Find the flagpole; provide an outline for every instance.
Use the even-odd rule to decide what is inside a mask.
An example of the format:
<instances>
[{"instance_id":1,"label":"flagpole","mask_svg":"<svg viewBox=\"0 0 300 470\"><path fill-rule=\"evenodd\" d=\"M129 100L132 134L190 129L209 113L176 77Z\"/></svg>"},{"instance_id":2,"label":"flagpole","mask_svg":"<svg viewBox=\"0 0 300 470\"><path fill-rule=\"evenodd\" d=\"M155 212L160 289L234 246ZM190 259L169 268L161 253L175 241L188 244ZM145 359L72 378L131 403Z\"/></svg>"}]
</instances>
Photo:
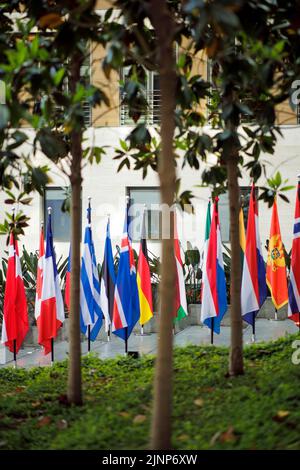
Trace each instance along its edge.
<instances>
[{"instance_id":1,"label":"flagpole","mask_svg":"<svg viewBox=\"0 0 300 470\"><path fill-rule=\"evenodd\" d=\"M253 316L252 331L252 342L254 343L256 341L255 334L255 313L253 313L252 316Z\"/></svg>"},{"instance_id":2,"label":"flagpole","mask_svg":"<svg viewBox=\"0 0 300 470\"><path fill-rule=\"evenodd\" d=\"M88 224L91 225L91 197L88 197L88 209L87 214ZM88 353L90 353L91 347L91 339L90 332L91 334L90 327L90 323L88 326Z\"/></svg>"},{"instance_id":3,"label":"flagpole","mask_svg":"<svg viewBox=\"0 0 300 470\"><path fill-rule=\"evenodd\" d=\"M211 323L211 345L215 344L214 343L214 319L212 316Z\"/></svg>"},{"instance_id":4,"label":"flagpole","mask_svg":"<svg viewBox=\"0 0 300 470\"><path fill-rule=\"evenodd\" d=\"M278 320L278 316L277 311L278 313L277 308L275 308L275 313L274 320L277 321Z\"/></svg>"},{"instance_id":5,"label":"flagpole","mask_svg":"<svg viewBox=\"0 0 300 470\"><path fill-rule=\"evenodd\" d=\"M53 366L54 362L54 338L51 338L51 366Z\"/></svg>"},{"instance_id":6,"label":"flagpole","mask_svg":"<svg viewBox=\"0 0 300 470\"><path fill-rule=\"evenodd\" d=\"M128 355L128 327L125 327L125 355Z\"/></svg>"},{"instance_id":7,"label":"flagpole","mask_svg":"<svg viewBox=\"0 0 300 470\"><path fill-rule=\"evenodd\" d=\"M107 333L107 342L110 342L111 338L111 327L109 323ZM110 228L110 213L107 213L107 225L108 223ZM109 318L110 316L110 308L109 306L108 310ZM112 317L110 320L111 323L112 319Z\"/></svg>"},{"instance_id":8,"label":"flagpole","mask_svg":"<svg viewBox=\"0 0 300 470\"><path fill-rule=\"evenodd\" d=\"M16 344L16 339L14 339L13 342L13 346L14 364L14 368L17 368L17 361ZM15 219L15 209L13 206L12 211L12 221L14 225ZM14 252L14 258L15 256L15 237L13 233Z\"/></svg>"},{"instance_id":9,"label":"flagpole","mask_svg":"<svg viewBox=\"0 0 300 470\"><path fill-rule=\"evenodd\" d=\"M14 339L13 342L13 347L14 363L14 369L18 368L17 367L17 361L16 346L16 339Z\"/></svg>"}]
</instances>

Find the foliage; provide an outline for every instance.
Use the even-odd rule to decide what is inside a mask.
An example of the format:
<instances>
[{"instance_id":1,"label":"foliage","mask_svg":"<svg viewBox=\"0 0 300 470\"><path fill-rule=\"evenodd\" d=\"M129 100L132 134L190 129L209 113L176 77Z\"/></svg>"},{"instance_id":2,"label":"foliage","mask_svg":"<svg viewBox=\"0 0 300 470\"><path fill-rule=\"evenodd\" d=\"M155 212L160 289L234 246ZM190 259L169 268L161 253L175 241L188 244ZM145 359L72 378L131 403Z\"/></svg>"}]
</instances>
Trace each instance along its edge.
<instances>
[{"instance_id":1,"label":"foliage","mask_svg":"<svg viewBox=\"0 0 300 470\"><path fill-rule=\"evenodd\" d=\"M299 450L300 402L299 384L300 368L291 363L292 343L298 336L290 336L273 342L252 345L245 348L245 363L248 371L247 375L231 378L226 375L228 348L191 346L175 350L174 356L173 449L238 449ZM147 448L152 395L153 357L143 357L139 359L119 357L112 360L103 360L90 356L82 359L85 405L81 407L68 406L64 395L67 370L67 362L57 363L51 368L13 369L9 367L0 369L1 416L0 433L0 444L2 449L142 449Z\"/></svg>"}]
</instances>

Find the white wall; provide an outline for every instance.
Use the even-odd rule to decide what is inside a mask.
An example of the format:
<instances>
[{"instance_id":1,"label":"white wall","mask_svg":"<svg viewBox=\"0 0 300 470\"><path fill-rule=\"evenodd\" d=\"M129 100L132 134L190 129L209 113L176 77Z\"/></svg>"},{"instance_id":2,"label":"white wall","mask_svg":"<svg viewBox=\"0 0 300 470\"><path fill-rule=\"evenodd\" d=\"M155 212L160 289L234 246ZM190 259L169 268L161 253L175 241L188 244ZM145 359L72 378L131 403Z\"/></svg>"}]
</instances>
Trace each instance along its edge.
<instances>
[{"instance_id":1,"label":"white wall","mask_svg":"<svg viewBox=\"0 0 300 470\"><path fill-rule=\"evenodd\" d=\"M94 140L96 145L106 145L110 147L99 165L87 165L84 169L84 178L82 199L83 205L83 229L85 224L85 212L88 197L92 197L93 219L93 233L97 258L102 262L107 213L111 214L111 229L113 246L120 242L123 227L126 187L131 186L158 186L158 176L151 170L144 181L140 172L123 168L120 173L116 173L119 162L112 160L114 153L113 148L118 146L119 138L124 138L128 133L129 129L125 127L116 128L99 128L89 130L87 137ZM206 210L209 193L208 189L195 187L201 184L201 173L204 168L204 163L198 172L187 167L178 170L178 175L182 178L181 191L187 189L192 190L196 197L194 201L196 209L195 215L178 216L178 232L184 248L187 240L201 249L203 242ZM289 179L289 184L297 185L297 176L300 172L300 128L296 126L287 126L282 129L283 137L277 143L275 154L264 158L267 163L267 175L271 176L279 169L283 177ZM22 208L31 219L30 226L26 231L26 236L20 238L20 245L25 244L28 250L33 251L38 249L39 227L43 217L41 197L35 193L31 206ZM283 240L288 250L291 248L295 197L295 189L287 194L292 203L288 204L279 199L278 207ZM261 238L263 245L269 236L271 212L264 203L260 201L260 224ZM53 185L68 186L68 178L52 165L51 177ZM56 243L57 256L61 254L68 255L69 246L65 243ZM5 210L11 210L11 206L4 206L5 195L2 191L0 197L1 209L0 220L3 220ZM160 242L149 242L149 248L158 254L160 250ZM250 185L250 180L245 171L240 185ZM5 246L5 237L0 237L0 251L2 255ZM47 161L39 155L37 162L41 163ZM265 180L263 176L258 183L264 186Z\"/></svg>"}]
</instances>

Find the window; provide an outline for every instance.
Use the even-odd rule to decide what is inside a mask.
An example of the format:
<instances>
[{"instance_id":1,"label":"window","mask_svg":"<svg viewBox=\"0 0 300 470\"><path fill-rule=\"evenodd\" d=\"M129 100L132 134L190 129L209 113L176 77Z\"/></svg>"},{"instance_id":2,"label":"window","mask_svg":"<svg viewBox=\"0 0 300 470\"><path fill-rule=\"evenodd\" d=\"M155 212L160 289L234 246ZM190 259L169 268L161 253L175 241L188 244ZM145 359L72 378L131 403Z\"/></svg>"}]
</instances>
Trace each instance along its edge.
<instances>
[{"instance_id":1,"label":"window","mask_svg":"<svg viewBox=\"0 0 300 470\"><path fill-rule=\"evenodd\" d=\"M226 243L230 243L230 235L229 228L230 224L229 205L228 193L224 193L219 196L219 215L221 232L222 242ZM251 187L240 187L240 195L241 203L243 206L244 217L245 231L247 227L249 205L250 199Z\"/></svg>"},{"instance_id":2,"label":"window","mask_svg":"<svg viewBox=\"0 0 300 470\"><path fill-rule=\"evenodd\" d=\"M152 124L156 124L160 122L160 108L161 104L160 97L159 76L156 72L152 72L146 71L146 79L143 88L143 92L147 100L148 106L143 112L140 120L145 122L150 125ZM121 103L120 110L120 121L121 125L133 125L134 123L132 119L129 115L129 110L127 104L123 103L125 97L125 93L123 88L121 85L120 90L120 99ZM130 67L126 67L121 70L121 79L123 83L126 81L127 76L129 72Z\"/></svg>"},{"instance_id":3,"label":"window","mask_svg":"<svg viewBox=\"0 0 300 470\"><path fill-rule=\"evenodd\" d=\"M55 241L64 242L70 241L70 213L62 211L62 205L65 200L67 196L66 194L67 188L57 187L49 187L45 189L44 196L44 222L45 230L47 226L48 207L52 207L52 226L53 236Z\"/></svg>"},{"instance_id":4,"label":"window","mask_svg":"<svg viewBox=\"0 0 300 470\"><path fill-rule=\"evenodd\" d=\"M130 208L129 213L131 219L130 228L130 235L133 241L138 241L140 240L142 225L142 216L145 207L146 213L145 221L146 225L146 235L149 240L161 240L161 227L160 194L159 188L155 187L136 187L127 189L127 194L129 197Z\"/></svg>"}]
</instances>

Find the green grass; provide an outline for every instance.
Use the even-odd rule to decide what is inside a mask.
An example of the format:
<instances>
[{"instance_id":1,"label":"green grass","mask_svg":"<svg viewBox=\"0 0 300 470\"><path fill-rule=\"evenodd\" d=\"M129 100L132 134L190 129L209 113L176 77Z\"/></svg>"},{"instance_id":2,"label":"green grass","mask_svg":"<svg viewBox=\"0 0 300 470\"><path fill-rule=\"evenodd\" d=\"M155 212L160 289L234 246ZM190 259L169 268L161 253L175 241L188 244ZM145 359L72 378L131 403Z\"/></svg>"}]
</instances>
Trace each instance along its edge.
<instances>
[{"instance_id":1,"label":"green grass","mask_svg":"<svg viewBox=\"0 0 300 470\"><path fill-rule=\"evenodd\" d=\"M246 375L235 378L227 377L228 350L224 348L191 346L175 350L174 371L173 447L177 449L300 449L300 365L292 365L291 358L294 351L292 344L296 335L272 343L250 346L245 351L245 361ZM67 406L65 396L67 363L57 363L53 368L36 368L29 370L6 368L0 369L0 449L140 449L147 448L150 419L154 357L145 357L141 359L121 358L102 361L95 357L83 358L84 407Z\"/></svg>"}]
</instances>

